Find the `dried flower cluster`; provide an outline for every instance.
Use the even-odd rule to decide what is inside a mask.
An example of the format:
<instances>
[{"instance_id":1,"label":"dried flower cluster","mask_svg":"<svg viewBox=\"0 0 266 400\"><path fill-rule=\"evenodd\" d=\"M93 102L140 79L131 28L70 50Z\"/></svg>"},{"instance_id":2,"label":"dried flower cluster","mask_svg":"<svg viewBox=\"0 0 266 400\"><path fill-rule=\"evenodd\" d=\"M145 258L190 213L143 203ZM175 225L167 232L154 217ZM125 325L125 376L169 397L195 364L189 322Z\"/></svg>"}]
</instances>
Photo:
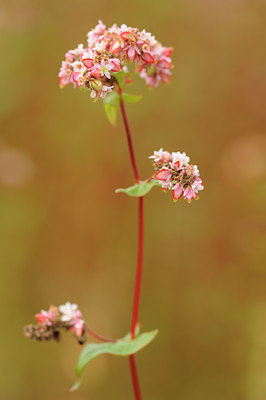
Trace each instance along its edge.
<instances>
[{"instance_id":1,"label":"dried flower cluster","mask_svg":"<svg viewBox=\"0 0 266 400\"><path fill-rule=\"evenodd\" d=\"M86 339L86 326L81 313L78 308L77 304L72 304L68 302L67 303L58 307L51 305L48 311L42 310L36 316L38 324L36 325L28 325L24 328L24 332L27 337L40 341L47 341L53 339L58 341L60 338L60 330L63 329L73 332L77 339L80 344L84 343Z\"/></svg>"},{"instance_id":2,"label":"dried flower cluster","mask_svg":"<svg viewBox=\"0 0 266 400\"><path fill-rule=\"evenodd\" d=\"M158 151L154 151L154 155L148 157L154 160L153 164L156 171L154 178L158 180L164 190L172 190L173 200L176 201L181 198L182 195L189 202L198 198L198 191L203 190L204 187L198 171L197 165L188 164L190 160L186 153L175 152L171 153L162 149Z\"/></svg>"},{"instance_id":3,"label":"dried flower cluster","mask_svg":"<svg viewBox=\"0 0 266 400\"><path fill-rule=\"evenodd\" d=\"M62 66L59 75L61 87L65 87L71 82L77 87L89 89L91 98L95 100L99 98L104 98L106 94L112 91L116 82L113 73L118 72L122 69L128 73L127 62L134 62L136 68L136 72L145 80L148 86L152 87L156 87L160 81L168 83L170 79L172 64L170 56L172 52L171 48L164 47L149 33L144 30L140 31L136 28L127 27L124 23L121 27L114 25L108 29L100 20L98 25L88 33L88 46L84 49L83 44L79 44L77 48L66 53L66 59L62 62Z\"/></svg>"}]
</instances>

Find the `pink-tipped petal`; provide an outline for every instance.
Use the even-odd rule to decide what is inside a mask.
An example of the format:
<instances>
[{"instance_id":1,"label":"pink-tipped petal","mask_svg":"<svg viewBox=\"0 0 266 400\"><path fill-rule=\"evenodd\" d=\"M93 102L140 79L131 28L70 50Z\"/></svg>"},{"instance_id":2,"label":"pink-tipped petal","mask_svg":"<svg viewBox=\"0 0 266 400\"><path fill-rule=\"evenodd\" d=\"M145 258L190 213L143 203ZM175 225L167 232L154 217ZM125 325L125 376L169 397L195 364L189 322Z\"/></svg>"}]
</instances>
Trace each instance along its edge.
<instances>
[{"instance_id":1,"label":"pink-tipped petal","mask_svg":"<svg viewBox=\"0 0 266 400\"><path fill-rule=\"evenodd\" d=\"M141 58L144 62L152 64L156 62L155 61L151 54L149 53L147 53L143 52L141 56Z\"/></svg>"},{"instance_id":2,"label":"pink-tipped petal","mask_svg":"<svg viewBox=\"0 0 266 400\"><path fill-rule=\"evenodd\" d=\"M39 314L36 314L36 319L38 323L42 324L47 321L47 316L46 316L41 313L37 313Z\"/></svg>"},{"instance_id":3,"label":"pink-tipped petal","mask_svg":"<svg viewBox=\"0 0 266 400\"><path fill-rule=\"evenodd\" d=\"M117 59L113 59L115 60L111 60L112 67L112 71L117 72L119 72L121 70L121 66L119 60Z\"/></svg>"},{"instance_id":4,"label":"pink-tipped petal","mask_svg":"<svg viewBox=\"0 0 266 400\"><path fill-rule=\"evenodd\" d=\"M80 74L79 72L73 72L72 77L73 82L78 86L79 86L79 83L78 78Z\"/></svg>"},{"instance_id":5,"label":"pink-tipped petal","mask_svg":"<svg viewBox=\"0 0 266 400\"><path fill-rule=\"evenodd\" d=\"M109 51L112 53L118 52L121 48L121 42L117 40L115 40L111 45Z\"/></svg>"},{"instance_id":6,"label":"pink-tipped petal","mask_svg":"<svg viewBox=\"0 0 266 400\"><path fill-rule=\"evenodd\" d=\"M71 75L67 75L67 76L60 77L59 80L59 84L61 88L62 88L68 85L71 81Z\"/></svg>"},{"instance_id":7,"label":"pink-tipped petal","mask_svg":"<svg viewBox=\"0 0 266 400\"><path fill-rule=\"evenodd\" d=\"M169 69L171 69L172 65L171 63L164 59L162 60L161 60L159 64L160 66L160 68Z\"/></svg>"},{"instance_id":8,"label":"pink-tipped petal","mask_svg":"<svg viewBox=\"0 0 266 400\"><path fill-rule=\"evenodd\" d=\"M126 31L124 33L123 31L120 35L120 37L126 40L131 38L132 36L132 34L130 32Z\"/></svg>"},{"instance_id":9,"label":"pink-tipped petal","mask_svg":"<svg viewBox=\"0 0 266 400\"><path fill-rule=\"evenodd\" d=\"M172 192L174 202L175 201L177 201L181 197L183 193L183 189L181 185L179 184L175 185L175 186Z\"/></svg>"},{"instance_id":10,"label":"pink-tipped petal","mask_svg":"<svg viewBox=\"0 0 266 400\"><path fill-rule=\"evenodd\" d=\"M184 190L184 197L188 200L192 200L194 198L195 194L192 188L190 187L188 187L188 188Z\"/></svg>"},{"instance_id":11,"label":"pink-tipped petal","mask_svg":"<svg viewBox=\"0 0 266 400\"><path fill-rule=\"evenodd\" d=\"M82 59L83 64L89 69L93 67L94 64L92 59Z\"/></svg>"},{"instance_id":12,"label":"pink-tipped petal","mask_svg":"<svg viewBox=\"0 0 266 400\"><path fill-rule=\"evenodd\" d=\"M154 175L154 178L160 180L165 181L170 178L170 177L172 174L170 170L166 169L163 169L159 171Z\"/></svg>"},{"instance_id":13,"label":"pink-tipped petal","mask_svg":"<svg viewBox=\"0 0 266 400\"><path fill-rule=\"evenodd\" d=\"M100 72L99 68L95 67L90 73L91 76L97 79L100 79L102 75L101 70Z\"/></svg>"},{"instance_id":14,"label":"pink-tipped petal","mask_svg":"<svg viewBox=\"0 0 266 400\"><path fill-rule=\"evenodd\" d=\"M77 336L81 336L83 332L84 326L84 321L82 320L77 319L74 323L72 329Z\"/></svg>"},{"instance_id":15,"label":"pink-tipped petal","mask_svg":"<svg viewBox=\"0 0 266 400\"><path fill-rule=\"evenodd\" d=\"M127 51L127 55L129 60L132 61L134 61L136 57L136 53L137 54L135 49L134 46L130 46Z\"/></svg>"},{"instance_id":16,"label":"pink-tipped petal","mask_svg":"<svg viewBox=\"0 0 266 400\"><path fill-rule=\"evenodd\" d=\"M170 48L164 48L164 51L163 49L162 54L166 56L166 57L170 57L172 53L172 50L174 49Z\"/></svg>"}]
</instances>

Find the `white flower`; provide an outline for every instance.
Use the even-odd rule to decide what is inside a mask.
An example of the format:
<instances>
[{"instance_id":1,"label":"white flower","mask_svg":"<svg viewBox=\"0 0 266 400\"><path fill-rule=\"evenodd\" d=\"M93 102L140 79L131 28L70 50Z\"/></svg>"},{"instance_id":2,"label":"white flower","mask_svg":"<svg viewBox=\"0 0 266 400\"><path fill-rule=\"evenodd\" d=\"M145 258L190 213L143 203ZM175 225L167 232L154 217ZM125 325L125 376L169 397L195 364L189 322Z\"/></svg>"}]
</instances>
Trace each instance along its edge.
<instances>
[{"instance_id":1,"label":"white flower","mask_svg":"<svg viewBox=\"0 0 266 400\"><path fill-rule=\"evenodd\" d=\"M199 175L199 170L197 166L198 165L193 165L193 174L195 175Z\"/></svg>"},{"instance_id":2,"label":"white flower","mask_svg":"<svg viewBox=\"0 0 266 400\"><path fill-rule=\"evenodd\" d=\"M126 24L122 24L120 30L122 31L120 32L125 32L129 30L129 29Z\"/></svg>"},{"instance_id":3,"label":"white flower","mask_svg":"<svg viewBox=\"0 0 266 400\"><path fill-rule=\"evenodd\" d=\"M71 66L73 67L73 71L76 72L85 72L86 70L86 69L81 61L76 61L72 63Z\"/></svg>"},{"instance_id":4,"label":"white flower","mask_svg":"<svg viewBox=\"0 0 266 400\"><path fill-rule=\"evenodd\" d=\"M81 55L84 51L83 44L79 44L77 48L73 50L69 50L69 53L77 57Z\"/></svg>"},{"instance_id":5,"label":"white flower","mask_svg":"<svg viewBox=\"0 0 266 400\"><path fill-rule=\"evenodd\" d=\"M172 166L179 162L178 168L188 164L190 160L190 159L186 154L184 151L183 153L177 152L172 152L173 161L172 162Z\"/></svg>"},{"instance_id":6,"label":"white flower","mask_svg":"<svg viewBox=\"0 0 266 400\"><path fill-rule=\"evenodd\" d=\"M80 314L80 312L78 309L78 305L76 304L71 304L70 302L66 302L64 305L60 305L59 307L59 311L62 313L61 320L65 322L75 320L73 319L77 318L77 314Z\"/></svg>"},{"instance_id":7,"label":"white flower","mask_svg":"<svg viewBox=\"0 0 266 400\"><path fill-rule=\"evenodd\" d=\"M102 87L100 96L101 98L105 98L107 94L108 93L112 92L112 88L113 90L114 86L109 86L103 85L103 87Z\"/></svg>"},{"instance_id":8,"label":"white flower","mask_svg":"<svg viewBox=\"0 0 266 400\"><path fill-rule=\"evenodd\" d=\"M96 51L101 52L105 50L105 46L104 42L97 42L96 44L95 42L94 48Z\"/></svg>"},{"instance_id":9,"label":"white flower","mask_svg":"<svg viewBox=\"0 0 266 400\"><path fill-rule=\"evenodd\" d=\"M165 150L164 152L162 147L159 151L154 151L154 155L153 155L148 158L153 159L154 159L155 162L170 162L172 159L172 157L170 153L166 151Z\"/></svg>"},{"instance_id":10,"label":"white flower","mask_svg":"<svg viewBox=\"0 0 266 400\"><path fill-rule=\"evenodd\" d=\"M98 68L101 72L102 76L104 76L109 79L111 78L110 72L113 68L113 66L111 62L106 63L102 58L100 65L99 63L95 64L95 67Z\"/></svg>"}]
</instances>

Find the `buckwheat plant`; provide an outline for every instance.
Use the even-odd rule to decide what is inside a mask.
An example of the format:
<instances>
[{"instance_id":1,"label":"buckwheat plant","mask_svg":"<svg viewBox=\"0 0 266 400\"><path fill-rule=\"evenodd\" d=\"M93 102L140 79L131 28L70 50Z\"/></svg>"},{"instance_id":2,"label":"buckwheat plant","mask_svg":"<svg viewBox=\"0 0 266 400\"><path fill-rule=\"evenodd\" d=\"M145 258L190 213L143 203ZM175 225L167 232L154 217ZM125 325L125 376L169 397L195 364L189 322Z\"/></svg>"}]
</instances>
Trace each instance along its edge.
<instances>
[{"instance_id":1,"label":"buckwheat plant","mask_svg":"<svg viewBox=\"0 0 266 400\"><path fill-rule=\"evenodd\" d=\"M139 76L144 79L148 86L154 88L161 82L166 83L170 81L172 66L171 55L172 49L161 44L148 32L123 25L119 28L116 24L107 29L100 20L98 25L88 33L88 39L86 48L80 43L76 49L67 51L59 73L60 86L64 87L70 84L87 92L94 103L102 97L106 114L110 122L115 125L118 106L120 107L127 137L130 158L135 179L135 185L124 189L117 189L116 192L122 192L130 196L138 198L138 249L136 275L131 328L130 333L123 338L114 340L101 336L91 329L85 321L81 312L76 304L67 303L58 307L51 305L48 311L43 310L36 315L37 325L29 325L24 328L25 335L39 341L59 340L62 329L71 332L80 344L84 344L91 335L99 341L86 344L79 357L76 368L78 380L73 386L72 390L78 389L81 381L81 374L84 367L97 356L106 353L118 356L128 356L133 384L135 399L141 400L142 398L134 354L150 343L157 334L157 330L140 334L138 320L140 294L142 275L144 224L143 205L145 195L155 186L161 186L164 191L172 191L173 200L176 201L182 197L189 203L194 199L198 199L198 192L202 190L203 186L197 166L190 164L190 159L185 153L164 151L162 148L151 155L155 172L153 176L146 180L140 180L133 147L132 137L125 109L125 102L137 102L141 100L142 96L128 94L124 90L127 84L132 83L132 67Z\"/></svg>"}]
</instances>

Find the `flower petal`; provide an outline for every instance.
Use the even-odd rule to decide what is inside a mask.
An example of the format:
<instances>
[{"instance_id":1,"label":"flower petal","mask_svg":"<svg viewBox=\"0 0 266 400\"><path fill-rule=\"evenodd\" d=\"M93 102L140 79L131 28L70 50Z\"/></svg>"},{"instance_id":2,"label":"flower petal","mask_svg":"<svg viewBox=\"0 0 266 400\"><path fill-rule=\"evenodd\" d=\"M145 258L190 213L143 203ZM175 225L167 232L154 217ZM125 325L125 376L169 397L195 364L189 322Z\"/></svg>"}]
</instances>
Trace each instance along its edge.
<instances>
[{"instance_id":1,"label":"flower petal","mask_svg":"<svg viewBox=\"0 0 266 400\"><path fill-rule=\"evenodd\" d=\"M147 63L148 63L152 64L156 62L155 61L151 54L149 53L147 53L143 52L141 56L141 59Z\"/></svg>"},{"instance_id":2,"label":"flower petal","mask_svg":"<svg viewBox=\"0 0 266 400\"><path fill-rule=\"evenodd\" d=\"M183 189L181 185L180 184L176 184L178 185L175 185L173 191L172 190L173 200L176 201L181 197L183 193Z\"/></svg>"},{"instance_id":3,"label":"flower petal","mask_svg":"<svg viewBox=\"0 0 266 400\"><path fill-rule=\"evenodd\" d=\"M154 175L154 178L160 180L164 181L168 180L171 176L172 174L170 170L166 169L163 169L159 171Z\"/></svg>"},{"instance_id":4,"label":"flower petal","mask_svg":"<svg viewBox=\"0 0 266 400\"><path fill-rule=\"evenodd\" d=\"M121 42L117 40L115 42L114 40L110 47L109 51L113 53L118 52L119 49L120 51L121 47Z\"/></svg>"},{"instance_id":5,"label":"flower petal","mask_svg":"<svg viewBox=\"0 0 266 400\"><path fill-rule=\"evenodd\" d=\"M135 49L134 46L130 46L127 51L127 55L129 60L131 61L135 60L136 56L136 54L137 54Z\"/></svg>"}]
</instances>

